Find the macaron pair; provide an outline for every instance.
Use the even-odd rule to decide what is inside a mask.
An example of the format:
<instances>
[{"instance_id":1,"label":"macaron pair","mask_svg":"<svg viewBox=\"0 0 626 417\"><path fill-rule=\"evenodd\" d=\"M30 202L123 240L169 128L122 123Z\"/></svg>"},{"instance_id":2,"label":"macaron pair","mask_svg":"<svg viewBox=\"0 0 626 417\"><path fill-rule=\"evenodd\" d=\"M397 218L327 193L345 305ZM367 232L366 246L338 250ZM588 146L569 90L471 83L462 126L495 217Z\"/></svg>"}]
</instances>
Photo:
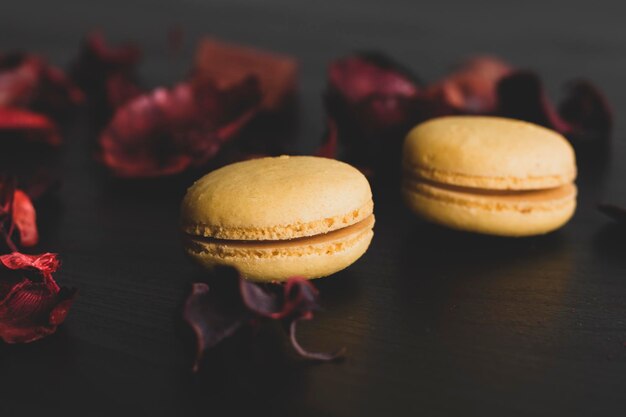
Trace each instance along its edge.
<instances>
[{"instance_id":1,"label":"macaron pair","mask_svg":"<svg viewBox=\"0 0 626 417\"><path fill-rule=\"evenodd\" d=\"M577 190L573 182L577 172L574 152L568 141L557 132L523 121L494 117L464 116L452 116L433 119L417 126L408 135L403 146L403 196L409 208L426 220L458 230L504 236L527 236L547 233L561 227L571 218L575 211Z\"/></svg>"},{"instance_id":2,"label":"macaron pair","mask_svg":"<svg viewBox=\"0 0 626 417\"><path fill-rule=\"evenodd\" d=\"M316 278L332 274L349 266L364 254L372 239L374 222L372 194L368 181L358 170L347 164L331 159L306 156L281 156L245 161L229 165L212 172L195 182L188 190L181 207L181 219L184 244L187 254L199 264L210 269L218 265L233 265L248 279L259 281L282 281L292 276Z\"/></svg>"}]
</instances>

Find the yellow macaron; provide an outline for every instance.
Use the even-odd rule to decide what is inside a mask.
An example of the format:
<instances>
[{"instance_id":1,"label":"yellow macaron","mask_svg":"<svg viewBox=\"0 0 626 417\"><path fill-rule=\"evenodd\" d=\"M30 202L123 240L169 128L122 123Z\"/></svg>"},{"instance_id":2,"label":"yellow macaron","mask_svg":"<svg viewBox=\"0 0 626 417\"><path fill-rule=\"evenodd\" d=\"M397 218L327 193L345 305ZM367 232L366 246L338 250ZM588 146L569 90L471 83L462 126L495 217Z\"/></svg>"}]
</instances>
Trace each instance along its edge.
<instances>
[{"instance_id":1,"label":"yellow macaron","mask_svg":"<svg viewBox=\"0 0 626 417\"><path fill-rule=\"evenodd\" d=\"M577 189L573 182L576 176L575 154L569 142L558 133L540 126L517 120L494 117L470 116L451 116L433 119L418 125L408 135L403 146L403 196L408 206L416 213L427 220L459 230L505 236L526 236L546 233L562 227L572 216L575 210Z\"/></svg>"},{"instance_id":2,"label":"yellow macaron","mask_svg":"<svg viewBox=\"0 0 626 417\"><path fill-rule=\"evenodd\" d=\"M252 160L231 164L208 174L197 181L189 188L181 207L181 222L186 252L203 267L212 268L217 265L230 265L236 267L248 279L259 281L281 281L295 275L311 278L323 277L348 267L365 253L372 239L374 221L372 193L367 179L354 167L339 161L311 156L279 156Z\"/></svg>"}]
</instances>

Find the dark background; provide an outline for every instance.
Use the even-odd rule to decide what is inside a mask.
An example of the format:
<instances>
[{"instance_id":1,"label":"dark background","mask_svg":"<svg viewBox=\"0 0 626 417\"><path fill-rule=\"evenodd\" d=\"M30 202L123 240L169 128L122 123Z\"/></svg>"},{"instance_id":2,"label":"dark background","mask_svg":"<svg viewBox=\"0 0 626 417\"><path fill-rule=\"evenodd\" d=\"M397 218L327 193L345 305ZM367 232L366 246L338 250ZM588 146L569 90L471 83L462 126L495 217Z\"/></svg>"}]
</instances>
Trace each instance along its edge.
<instances>
[{"instance_id":1,"label":"dark background","mask_svg":"<svg viewBox=\"0 0 626 417\"><path fill-rule=\"evenodd\" d=\"M346 346L349 356L343 363L311 364L295 358L278 328L269 326L254 338L242 335L213 351L199 376L189 374L189 355L179 336L177 310L192 281L202 276L182 255L177 232L178 204L188 182L129 184L113 181L97 167L90 154L95 134L80 114L67 128L65 147L38 157L57 171L63 182L57 198L40 210L41 249L59 252L64 262L57 281L80 288L80 294L65 324L54 336L27 346L0 346L0 416L224 415L253 414L345 416L360 415L495 415L624 415L626 402L626 233L594 209L599 200L626 204L624 128L626 53L623 18L614 1L595 1L579 7L569 2L439 1L435 2L354 0L297 2L288 0L242 1L59 1L4 1L0 7L0 50L32 50L65 67L75 55L83 34L98 27L113 41L136 40L145 50L141 72L147 85L170 85L187 72L196 40L204 34L291 54L301 60L299 128L291 148L300 152L313 152L325 125L321 97L328 60L358 49L381 49L408 65L426 80L435 80L462 58L475 53L494 53L518 66L537 69L555 98L566 80L584 75L604 89L616 112L616 128L609 148L597 142L578 144L580 201L575 218L563 229L547 236L523 239L498 239L445 231L416 220L404 209L394 190L376 190L376 234L370 250L357 264L331 278L317 281L325 311L301 327L302 342L318 350ZM167 53L167 31L176 25L183 29L185 42L179 58Z\"/></svg>"}]
</instances>

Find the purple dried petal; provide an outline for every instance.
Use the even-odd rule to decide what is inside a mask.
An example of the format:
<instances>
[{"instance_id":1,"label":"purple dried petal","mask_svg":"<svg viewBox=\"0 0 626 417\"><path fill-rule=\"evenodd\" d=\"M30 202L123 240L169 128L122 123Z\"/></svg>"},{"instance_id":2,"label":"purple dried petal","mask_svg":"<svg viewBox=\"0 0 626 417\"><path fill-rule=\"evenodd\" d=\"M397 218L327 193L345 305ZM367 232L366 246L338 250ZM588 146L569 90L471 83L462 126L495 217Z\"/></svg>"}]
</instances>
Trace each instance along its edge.
<instances>
[{"instance_id":1,"label":"purple dried petal","mask_svg":"<svg viewBox=\"0 0 626 417\"><path fill-rule=\"evenodd\" d=\"M295 351L302 357L309 360L324 361L331 361L344 358L345 353L345 348L338 349L334 352L311 352L302 347L297 340L296 335L296 330L297 324L300 319L296 319L290 322L289 329L289 335L291 343Z\"/></svg>"},{"instance_id":2,"label":"purple dried petal","mask_svg":"<svg viewBox=\"0 0 626 417\"><path fill-rule=\"evenodd\" d=\"M565 134L571 133L572 130L568 123L561 118L547 97L541 81L536 73L529 71L517 71L503 78L498 85L498 97L499 107L498 112L500 116L523 120L544 126L555 130Z\"/></svg>"},{"instance_id":3,"label":"purple dried petal","mask_svg":"<svg viewBox=\"0 0 626 417\"><path fill-rule=\"evenodd\" d=\"M559 110L562 118L571 124L576 132L583 134L596 134L603 137L607 137L612 128L613 122L613 117L612 110L604 94L592 83L586 80L575 80L567 84L567 95L560 105Z\"/></svg>"},{"instance_id":4,"label":"purple dried petal","mask_svg":"<svg viewBox=\"0 0 626 417\"><path fill-rule=\"evenodd\" d=\"M187 322L194 332L196 337L196 355L193 367L194 372L198 371L200 363L205 352L216 345L224 339L233 335L246 321L247 315L245 310L236 305L231 305L230 311L220 304L216 302L216 297L213 297L207 284L201 283L194 283L190 294L185 302L183 310L183 319Z\"/></svg>"}]
</instances>

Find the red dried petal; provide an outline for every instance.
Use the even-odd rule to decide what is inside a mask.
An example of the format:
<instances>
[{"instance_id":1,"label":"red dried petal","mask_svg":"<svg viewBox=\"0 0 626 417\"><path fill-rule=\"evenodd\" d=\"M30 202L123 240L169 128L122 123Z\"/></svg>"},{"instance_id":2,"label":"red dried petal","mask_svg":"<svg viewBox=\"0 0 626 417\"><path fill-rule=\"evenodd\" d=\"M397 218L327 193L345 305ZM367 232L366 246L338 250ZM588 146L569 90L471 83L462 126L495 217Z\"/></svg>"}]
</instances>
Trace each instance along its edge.
<instances>
[{"instance_id":1,"label":"red dried petal","mask_svg":"<svg viewBox=\"0 0 626 417\"><path fill-rule=\"evenodd\" d=\"M490 114L495 112L497 108L497 85L501 79L512 72L512 66L497 58L487 56L470 58L455 71L440 81L430 86L426 89L422 98L422 115L424 119L432 117L454 114Z\"/></svg>"},{"instance_id":2,"label":"red dried petal","mask_svg":"<svg viewBox=\"0 0 626 417\"><path fill-rule=\"evenodd\" d=\"M72 106L79 104L83 101L82 91L71 82L60 69L50 65L37 56L19 53L0 55L0 107L17 107L27 109L53 117L59 117L65 115Z\"/></svg>"},{"instance_id":3,"label":"red dried petal","mask_svg":"<svg viewBox=\"0 0 626 417\"><path fill-rule=\"evenodd\" d=\"M210 38L201 40L196 54L193 75L200 80L211 80L220 89L228 89L240 84L251 75L259 80L262 98L261 109L268 111L277 111L291 99L296 90L298 66L297 60L292 57L243 46L226 43Z\"/></svg>"},{"instance_id":4,"label":"red dried petal","mask_svg":"<svg viewBox=\"0 0 626 417\"><path fill-rule=\"evenodd\" d=\"M292 346L297 353L302 357L309 360L322 361L332 361L343 358L345 354L345 348L341 348L333 352L313 352L309 351L300 345L297 339L296 334L296 330L297 324L300 320L309 318L304 318L300 319L294 320L289 324L289 336Z\"/></svg>"},{"instance_id":5,"label":"red dried petal","mask_svg":"<svg viewBox=\"0 0 626 417\"><path fill-rule=\"evenodd\" d=\"M154 90L151 94L139 96L117 110L113 119L101 135L100 140L103 162L115 175L123 177L152 177L178 173L190 167L204 164L217 153L223 143L236 135L257 112L260 95L256 79L246 79L241 84L235 85L227 90L221 90L211 83L182 83L169 90L161 88Z\"/></svg>"},{"instance_id":6,"label":"red dried petal","mask_svg":"<svg viewBox=\"0 0 626 417\"><path fill-rule=\"evenodd\" d=\"M503 78L499 84L498 89L498 113L502 116L523 120L544 126L566 134L572 133L572 128L566 121L562 119L546 95L543 85L538 75L530 71L517 71Z\"/></svg>"},{"instance_id":7,"label":"red dried petal","mask_svg":"<svg viewBox=\"0 0 626 417\"><path fill-rule=\"evenodd\" d=\"M13 252L12 254L0 255L0 264L7 268L12 270L29 269L33 269L40 272L44 277L49 276L57 270L60 264L56 253L47 253L36 255L25 254L17 252Z\"/></svg>"},{"instance_id":8,"label":"red dried petal","mask_svg":"<svg viewBox=\"0 0 626 417\"><path fill-rule=\"evenodd\" d=\"M115 74L109 76L106 81L106 92L108 103L113 109L119 107L142 94L143 90L137 85L135 81L123 74Z\"/></svg>"},{"instance_id":9,"label":"red dried petal","mask_svg":"<svg viewBox=\"0 0 626 417\"><path fill-rule=\"evenodd\" d=\"M204 353L226 338L231 336L244 324L247 317L246 311L242 308L231 308L230 311L222 307L211 295L208 285L201 283L194 283L190 294L186 300L183 309L183 318L193 331L196 339L196 354L193 367L194 372L198 371Z\"/></svg>"},{"instance_id":10,"label":"red dried petal","mask_svg":"<svg viewBox=\"0 0 626 417\"><path fill-rule=\"evenodd\" d=\"M57 146L61 144L61 138L56 124L49 118L43 115L21 109L4 107L0 107L0 132L7 135L12 134L17 134L21 138L28 140L46 143L50 145Z\"/></svg>"},{"instance_id":11,"label":"red dried petal","mask_svg":"<svg viewBox=\"0 0 626 417\"><path fill-rule=\"evenodd\" d=\"M324 99L328 117L336 124L337 136L343 145L346 152L346 158L355 165L364 166L375 164L381 167L395 167L401 143L408 130L419 121L419 108L422 89L418 79L396 62L381 54L369 53L351 56L334 61L330 65L328 71L328 84ZM334 140L332 135L326 139Z\"/></svg>"},{"instance_id":12,"label":"red dried petal","mask_svg":"<svg viewBox=\"0 0 626 417\"><path fill-rule=\"evenodd\" d=\"M73 78L86 92L92 105L108 118L114 109L135 97L142 91L137 82L136 70L141 58L141 51L136 45L129 43L116 46L109 46L101 32L94 32L87 35L81 47L78 57L73 64L71 72Z\"/></svg>"},{"instance_id":13,"label":"red dried petal","mask_svg":"<svg viewBox=\"0 0 626 417\"><path fill-rule=\"evenodd\" d=\"M417 80L389 58L380 54L368 53L345 58L332 62L328 70L329 88L337 91L346 100L352 103L356 103L374 95L388 96L415 97L421 89Z\"/></svg>"},{"instance_id":14,"label":"red dried petal","mask_svg":"<svg viewBox=\"0 0 626 417\"><path fill-rule=\"evenodd\" d=\"M347 123L353 123L355 128L369 135L411 124L415 121L417 102L421 89L418 81L398 64L383 55L370 53L353 56L332 62L328 71L328 87L326 95L326 103L330 114L337 123L342 124L345 117Z\"/></svg>"},{"instance_id":15,"label":"red dried petal","mask_svg":"<svg viewBox=\"0 0 626 417\"><path fill-rule=\"evenodd\" d=\"M31 200L22 190L16 190L14 195L12 217L13 215L13 221L20 235L20 242L22 246L26 247L35 246L38 242L38 232L36 222L36 212Z\"/></svg>"},{"instance_id":16,"label":"red dried petal","mask_svg":"<svg viewBox=\"0 0 626 417\"><path fill-rule=\"evenodd\" d=\"M64 321L77 291L58 287L51 274L58 268L59 264L56 254L28 255L15 252L11 254L0 256L0 264L6 268L4 273L0 272L0 338L7 343L28 343L42 338L55 332L58 325ZM31 269L40 273L41 279L31 278L17 274L8 274L8 270L18 271Z\"/></svg>"},{"instance_id":17,"label":"red dried petal","mask_svg":"<svg viewBox=\"0 0 626 417\"><path fill-rule=\"evenodd\" d=\"M593 84L589 81L585 80L576 80L571 82L567 86L568 94L559 107L559 112L562 118L570 124L575 132L583 135L592 134L596 134L603 137L607 137L612 128L613 122L613 113L608 101L602 92Z\"/></svg>"}]
</instances>

